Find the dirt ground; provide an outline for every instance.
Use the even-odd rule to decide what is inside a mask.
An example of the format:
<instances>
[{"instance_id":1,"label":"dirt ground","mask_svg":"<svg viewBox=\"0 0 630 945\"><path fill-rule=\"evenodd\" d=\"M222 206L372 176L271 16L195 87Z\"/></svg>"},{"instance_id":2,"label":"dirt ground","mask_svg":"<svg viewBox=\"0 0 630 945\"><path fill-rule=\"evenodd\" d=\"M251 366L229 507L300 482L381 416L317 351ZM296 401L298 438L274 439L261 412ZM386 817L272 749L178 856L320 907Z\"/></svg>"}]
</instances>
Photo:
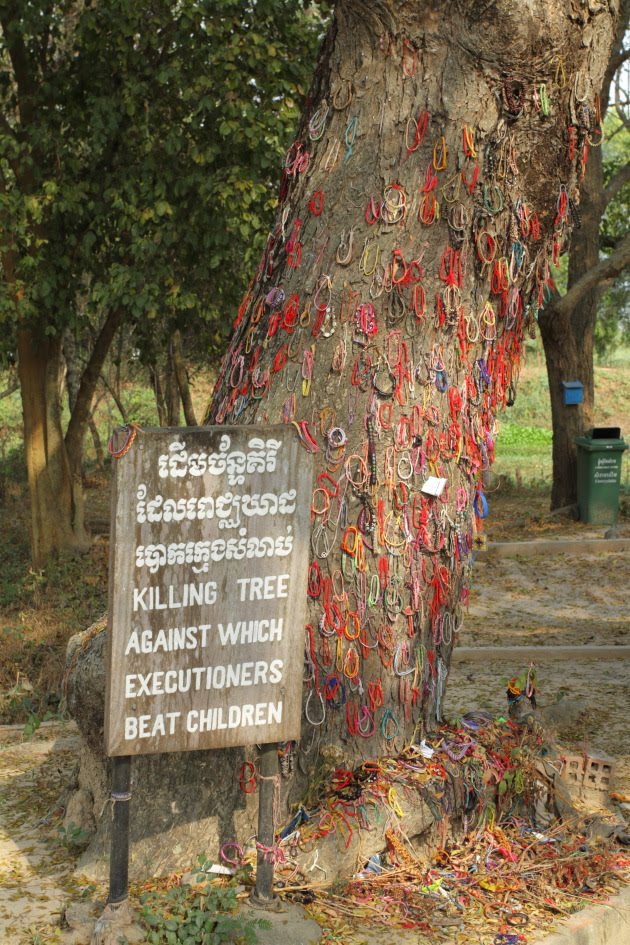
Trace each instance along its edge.
<instances>
[{"instance_id":1,"label":"dirt ground","mask_svg":"<svg viewBox=\"0 0 630 945\"><path fill-rule=\"evenodd\" d=\"M76 763L79 738L73 723L57 724L46 723L33 738L25 742L19 726L1 726L0 731L0 941L9 945L52 945L66 902L81 894L81 886L73 879L74 857L58 828L60 809L58 805Z\"/></svg>"},{"instance_id":2,"label":"dirt ground","mask_svg":"<svg viewBox=\"0 0 630 945\"><path fill-rule=\"evenodd\" d=\"M463 647L575 646L585 648L582 652L559 660L541 649L535 660L538 679L538 703L545 708L565 699L573 704L559 735L566 746L604 751L617 759L616 790L630 795L630 653L624 650L630 641L630 551L595 554L548 554L532 557L491 558L479 554L474 566L470 608L458 643ZM545 499L531 496L528 510L515 513L510 497L496 496L488 531L489 540L503 542L568 539L578 540L603 539L607 527L580 524L565 516L548 516ZM474 705L497 713L506 712L505 681L529 665L512 656L502 659L494 656L482 659L454 659L446 695L446 713L461 713ZM621 647L619 656L599 658L586 647ZM630 539L630 524L626 520L617 526L616 537Z\"/></svg>"},{"instance_id":3,"label":"dirt ground","mask_svg":"<svg viewBox=\"0 0 630 945\"><path fill-rule=\"evenodd\" d=\"M0 728L0 940L8 945L54 945L58 940L57 923L65 903L96 891L72 875L74 856L71 837L58 833L58 802L76 761L78 738L71 725L43 726L31 741L23 741L18 727ZM475 566L470 608L459 642L464 647L565 646L628 645L628 600L630 592L630 563L627 553L609 552L597 555L553 555L491 559L480 556ZM630 795L630 661L621 648L619 657L556 659L541 651L537 662L539 703L550 706L562 699L574 707L565 717L561 735L568 747L605 750L617 759L616 791ZM495 655L490 658L459 657L453 661L445 707L447 716L482 707L502 715L506 711L505 680L525 668L519 657ZM513 502L497 497L489 539L503 541L563 538L603 538L605 529L579 525L567 519L546 518L544 500L533 497L516 517ZM630 523L620 526L619 537L630 537Z\"/></svg>"}]
</instances>

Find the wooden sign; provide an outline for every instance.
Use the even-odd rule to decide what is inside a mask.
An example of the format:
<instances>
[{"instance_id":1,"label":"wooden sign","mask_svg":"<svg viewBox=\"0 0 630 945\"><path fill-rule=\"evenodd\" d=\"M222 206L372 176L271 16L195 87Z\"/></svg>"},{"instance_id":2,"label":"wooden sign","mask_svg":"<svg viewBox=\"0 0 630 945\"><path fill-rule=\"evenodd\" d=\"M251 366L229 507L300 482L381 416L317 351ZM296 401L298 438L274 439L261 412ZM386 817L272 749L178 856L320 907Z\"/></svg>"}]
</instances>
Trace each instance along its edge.
<instances>
[{"instance_id":1,"label":"wooden sign","mask_svg":"<svg viewBox=\"0 0 630 945\"><path fill-rule=\"evenodd\" d=\"M115 459L110 561L110 593L105 742L110 756L229 747L298 739L300 730L306 585L309 557L312 456L304 451L292 426L283 425L141 430L127 454Z\"/></svg>"}]
</instances>

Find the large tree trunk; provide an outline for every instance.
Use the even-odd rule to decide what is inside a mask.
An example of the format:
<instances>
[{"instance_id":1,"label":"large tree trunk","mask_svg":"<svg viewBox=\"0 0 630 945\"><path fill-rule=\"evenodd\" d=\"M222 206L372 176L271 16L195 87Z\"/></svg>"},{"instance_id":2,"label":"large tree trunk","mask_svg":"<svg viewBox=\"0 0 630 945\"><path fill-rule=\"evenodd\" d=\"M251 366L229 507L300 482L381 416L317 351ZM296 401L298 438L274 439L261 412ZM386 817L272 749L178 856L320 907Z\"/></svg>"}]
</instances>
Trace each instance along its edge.
<instances>
[{"instance_id":1,"label":"large tree trunk","mask_svg":"<svg viewBox=\"0 0 630 945\"><path fill-rule=\"evenodd\" d=\"M439 4L420 0L404 5L340 0L322 53L310 102L299 136L287 157L277 226L239 314L214 394L212 422L293 422L316 459L307 662L306 719L321 723L326 741L342 744L346 762L396 749L420 724L431 726L440 720L451 653L467 592L470 557L486 511L481 474L493 460L496 415L507 400L520 359L523 339L550 289L548 262L562 250L573 224L583 146L595 123L594 100L606 65L612 36L612 3L589 8L548 0L516 7L511 2ZM429 476L447 480L440 499L426 494ZM566 146L569 125L577 126L574 152Z\"/></svg>"},{"instance_id":2,"label":"large tree trunk","mask_svg":"<svg viewBox=\"0 0 630 945\"><path fill-rule=\"evenodd\" d=\"M587 404L568 405L564 403L562 382L568 380L584 380L592 371L588 365L588 338L584 338L584 349L580 348L571 329L571 319L556 317L550 310L539 320L545 355L550 395L553 435L552 449L553 477L551 508L558 509L573 506L577 501L577 449L575 443L576 437L584 432L585 424L584 417ZM590 356L592 360L592 332L590 338Z\"/></svg>"},{"instance_id":3,"label":"large tree trunk","mask_svg":"<svg viewBox=\"0 0 630 945\"><path fill-rule=\"evenodd\" d=\"M33 335L30 331L22 330L18 333L19 372L24 420L24 442L31 506L32 556L34 569L42 568L51 554L84 549L90 544L83 526L82 516L77 519L77 510L80 506L75 493L76 484L72 476L61 425L61 382L62 374L61 339Z\"/></svg>"}]
</instances>

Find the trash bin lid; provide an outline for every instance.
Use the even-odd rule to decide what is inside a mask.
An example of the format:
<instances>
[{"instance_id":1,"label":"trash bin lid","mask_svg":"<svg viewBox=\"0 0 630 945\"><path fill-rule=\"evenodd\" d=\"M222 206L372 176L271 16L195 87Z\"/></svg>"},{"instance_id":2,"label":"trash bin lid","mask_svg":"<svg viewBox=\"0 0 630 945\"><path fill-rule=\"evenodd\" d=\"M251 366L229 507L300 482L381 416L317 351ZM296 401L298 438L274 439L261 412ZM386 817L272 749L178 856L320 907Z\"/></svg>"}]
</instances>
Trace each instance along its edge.
<instances>
[{"instance_id":1,"label":"trash bin lid","mask_svg":"<svg viewBox=\"0 0 630 945\"><path fill-rule=\"evenodd\" d=\"M589 431L587 435L575 437L575 442L578 447L587 453L608 451L613 452L623 452L629 448L629 444L619 437L595 437L592 435L594 431ZM600 428L600 432L603 429L617 432L620 428Z\"/></svg>"},{"instance_id":2,"label":"trash bin lid","mask_svg":"<svg viewBox=\"0 0 630 945\"><path fill-rule=\"evenodd\" d=\"M619 427L602 427L598 428L592 428L586 435L594 440L603 439L620 439L621 431Z\"/></svg>"}]
</instances>

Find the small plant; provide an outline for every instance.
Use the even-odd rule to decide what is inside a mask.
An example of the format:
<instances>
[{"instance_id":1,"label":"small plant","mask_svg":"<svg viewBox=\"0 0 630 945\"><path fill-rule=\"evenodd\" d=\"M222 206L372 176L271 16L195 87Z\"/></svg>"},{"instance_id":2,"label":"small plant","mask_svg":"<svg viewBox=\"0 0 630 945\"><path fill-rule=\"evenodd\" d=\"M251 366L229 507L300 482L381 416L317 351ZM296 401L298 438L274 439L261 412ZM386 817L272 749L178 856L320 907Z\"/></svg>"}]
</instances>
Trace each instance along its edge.
<instances>
[{"instance_id":1,"label":"small plant","mask_svg":"<svg viewBox=\"0 0 630 945\"><path fill-rule=\"evenodd\" d=\"M46 711L43 716L40 715L35 712L30 712L26 723L23 730L23 734L26 739L31 738L40 727L43 721L45 722L61 718L57 712L50 711Z\"/></svg>"},{"instance_id":2,"label":"small plant","mask_svg":"<svg viewBox=\"0 0 630 945\"><path fill-rule=\"evenodd\" d=\"M86 846L90 838L90 833L86 829L79 826L71 821L67 827L61 826L57 828L58 835L63 845L70 849L80 849Z\"/></svg>"},{"instance_id":3,"label":"small plant","mask_svg":"<svg viewBox=\"0 0 630 945\"><path fill-rule=\"evenodd\" d=\"M191 887L176 887L164 892L148 892L139 897L142 907L140 918L147 932L146 945L222 945L240 940L246 945L253 945L257 942L256 929L270 929L268 920L251 916L236 914L237 902L236 891L233 886L218 886L209 881L205 873L198 875L199 886ZM199 857L200 869L206 863L205 857Z\"/></svg>"},{"instance_id":4,"label":"small plant","mask_svg":"<svg viewBox=\"0 0 630 945\"><path fill-rule=\"evenodd\" d=\"M36 931L31 933L28 941L28 945L54 945L60 941L60 930L57 929L47 932L45 939L42 934Z\"/></svg>"}]
</instances>

